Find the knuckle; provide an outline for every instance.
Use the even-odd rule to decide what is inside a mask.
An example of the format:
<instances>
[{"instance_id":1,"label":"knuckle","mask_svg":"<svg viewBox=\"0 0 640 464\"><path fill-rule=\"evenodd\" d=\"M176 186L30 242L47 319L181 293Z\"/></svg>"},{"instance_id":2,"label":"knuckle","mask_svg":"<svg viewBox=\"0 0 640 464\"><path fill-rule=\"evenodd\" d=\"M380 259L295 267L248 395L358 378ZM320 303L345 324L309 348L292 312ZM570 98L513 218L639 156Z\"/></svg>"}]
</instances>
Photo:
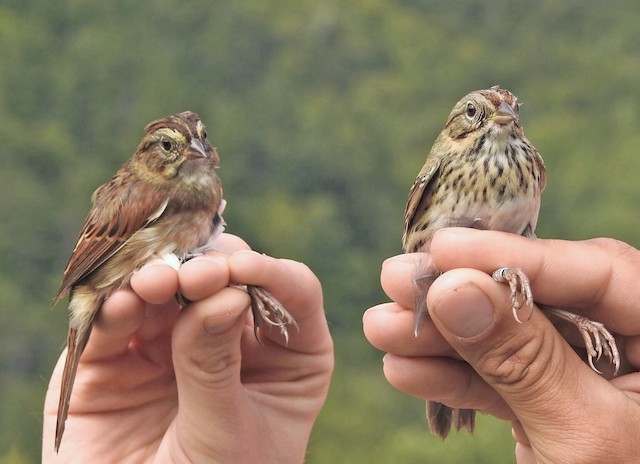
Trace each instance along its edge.
<instances>
[{"instance_id":1,"label":"knuckle","mask_svg":"<svg viewBox=\"0 0 640 464\"><path fill-rule=\"evenodd\" d=\"M210 349L208 352L202 351L190 358L190 365L192 366L191 373L194 380L201 384L213 389L222 387L234 379L240 367L241 358L237 352L220 347L220 350Z\"/></svg>"},{"instance_id":2,"label":"knuckle","mask_svg":"<svg viewBox=\"0 0 640 464\"><path fill-rule=\"evenodd\" d=\"M623 241L612 238L599 237L587 240L587 242L593 245L615 254L625 254L631 251L638 251L632 247L628 244Z\"/></svg>"},{"instance_id":3,"label":"knuckle","mask_svg":"<svg viewBox=\"0 0 640 464\"><path fill-rule=\"evenodd\" d=\"M529 391L544 382L543 378L549 375L549 368L552 355L554 342L544 331L539 334L526 330L521 330L506 342L496 347L480 359L479 367L484 377L493 385L503 390L509 389L514 391L524 389Z\"/></svg>"}]
</instances>

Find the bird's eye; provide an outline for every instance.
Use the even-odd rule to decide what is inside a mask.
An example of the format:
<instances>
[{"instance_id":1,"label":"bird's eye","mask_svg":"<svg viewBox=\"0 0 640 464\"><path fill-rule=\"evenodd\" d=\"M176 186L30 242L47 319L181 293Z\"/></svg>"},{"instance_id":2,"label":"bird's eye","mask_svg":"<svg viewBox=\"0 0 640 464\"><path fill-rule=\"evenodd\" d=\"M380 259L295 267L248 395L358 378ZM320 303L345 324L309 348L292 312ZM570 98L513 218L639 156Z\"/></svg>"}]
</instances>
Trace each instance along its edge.
<instances>
[{"instance_id":1,"label":"bird's eye","mask_svg":"<svg viewBox=\"0 0 640 464\"><path fill-rule=\"evenodd\" d=\"M476 114L477 111L475 106L473 103L469 102L468 102L466 106L466 110L465 112L466 116L470 119L473 119Z\"/></svg>"},{"instance_id":2,"label":"bird's eye","mask_svg":"<svg viewBox=\"0 0 640 464\"><path fill-rule=\"evenodd\" d=\"M164 139L161 141L161 145L163 149L163 150L168 151L166 152L171 151L171 150L173 146L171 142L172 141L166 140L168 139Z\"/></svg>"},{"instance_id":3,"label":"bird's eye","mask_svg":"<svg viewBox=\"0 0 640 464\"><path fill-rule=\"evenodd\" d=\"M205 129L203 132L203 139L207 139L208 137L207 131Z\"/></svg>"}]
</instances>

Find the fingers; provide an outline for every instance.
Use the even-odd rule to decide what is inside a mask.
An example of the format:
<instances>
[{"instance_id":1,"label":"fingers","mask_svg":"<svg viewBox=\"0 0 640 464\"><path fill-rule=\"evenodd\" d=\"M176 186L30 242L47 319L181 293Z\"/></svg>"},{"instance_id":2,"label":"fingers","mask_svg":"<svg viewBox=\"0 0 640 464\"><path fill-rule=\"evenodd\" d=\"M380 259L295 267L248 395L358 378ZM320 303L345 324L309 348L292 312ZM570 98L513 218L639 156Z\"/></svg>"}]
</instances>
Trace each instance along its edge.
<instances>
[{"instance_id":1,"label":"fingers","mask_svg":"<svg viewBox=\"0 0 640 464\"><path fill-rule=\"evenodd\" d=\"M126 351L132 333L136 331L144 317L144 302L133 292L129 290L122 290L114 293L106 300L97 317L88 343L82 357L83 361L95 361L104 358L108 358Z\"/></svg>"},{"instance_id":2,"label":"fingers","mask_svg":"<svg viewBox=\"0 0 640 464\"><path fill-rule=\"evenodd\" d=\"M458 269L443 274L432 286L427 299L433 321L450 345L468 362L484 381L502 397L518 418L532 444L544 447L553 444L568 453L576 451L572 446L581 441L585 429L619 430L618 418L637 414L635 405L630 398L586 366L553 328L550 322L537 310L529 322L519 325L511 314L507 289L482 272L468 269ZM592 446L606 448L605 443L612 438L604 434L600 443L596 442ZM450 405L458 406L453 400Z\"/></svg>"},{"instance_id":3,"label":"fingers","mask_svg":"<svg viewBox=\"0 0 640 464\"><path fill-rule=\"evenodd\" d=\"M428 295L428 304L433 326L441 333L442 339L434 342L414 338L411 333L412 315L410 310L393 303L378 306L367 311L364 320L365 334L372 344L389 353L384 359L384 372L389 382L401 390L421 398L440 401L453 407L476 408L515 422L521 457L550 450L551 454L545 456L535 455L541 462L570 462L570 457L589 455L603 459L611 454L612 443L633 443L634 423L640 419L633 397L623 393L624 382L634 385L634 379L621 377L611 384L590 370L564 341L543 314L537 310L528 322L520 324L512 317L508 288L496 282L486 273L470 269L457 269L445 273L433 283ZM448 357L439 342L456 350L467 363ZM600 432L589 441L589 450L585 449L585 435L596 429ZM384 285L392 295L399 288L391 280ZM397 262L393 269L402 272L402 266ZM628 446L614 447L628 453ZM621 428L620 418L626 422Z\"/></svg>"},{"instance_id":4,"label":"fingers","mask_svg":"<svg viewBox=\"0 0 640 464\"><path fill-rule=\"evenodd\" d=\"M414 284L415 279L419 277L428 269L431 264L431 259L428 253L410 253L392 257L384 261L382 265L381 280L381 285L386 294L393 300L405 308L409 308L413 307L414 301L414 295L418 287Z\"/></svg>"},{"instance_id":5,"label":"fingers","mask_svg":"<svg viewBox=\"0 0 640 464\"><path fill-rule=\"evenodd\" d=\"M500 397L453 349L440 333L429 317L416 338L414 334L413 311L399 306L394 303L388 303L371 308L364 313L363 328L366 337L372 345L388 353L384 358L384 375L393 386L403 392L421 399L437 400L447 404L465 408L479 409L500 418L512 421L515 417L507 405Z\"/></svg>"},{"instance_id":6,"label":"fingers","mask_svg":"<svg viewBox=\"0 0 640 464\"><path fill-rule=\"evenodd\" d=\"M425 356L441 356L456 357L457 355L453 349L442 336L430 318L425 318L418 335L414 336L414 312L393 303L386 303L371 308L366 311L363 318L363 326L365 335L372 345L383 351L408 357Z\"/></svg>"},{"instance_id":7,"label":"fingers","mask_svg":"<svg viewBox=\"0 0 640 464\"><path fill-rule=\"evenodd\" d=\"M229 256L230 281L239 284L249 284L263 287L282 303L295 319L299 327L299 331L289 326L289 348L302 351L329 350L330 338L323 308L322 289L317 277L312 273L306 265L292 260L274 258L251 251L241 251ZM265 334L269 336L268 329ZM271 330L275 335L277 331Z\"/></svg>"},{"instance_id":8,"label":"fingers","mask_svg":"<svg viewBox=\"0 0 640 464\"><path fill-rule=\"evenodd\" d=\"M130 282L132 287L140 298L149 303L154 304L161 304L173 299L178 289L178 273L164 261L158 260L147 264L141 269L133 274Z\"/></svg>"},{"instance_id":9,"label":"fingers","mask_svg":"<svg viewBox=\"0 0 640 464\"><path fill-rule=\"evenodd\" d=\"M442 274L432 285L427 295L430 317L416 339L411 334L413 316L410 309L417 292L412 280L422 272L415 256L403 255L391 258L383 264L381 279L384 290L395 302L368 309L363 320L365 334L373 345L391 354L385 355L384 372L390 383L410 394L456 407L480 409L512 421L520 458L525 462L569 462L577 456L597 456L596 460L610 460L613 447L619 460L635 446L635 425L640 419L637 403L637 374L624 375L608 382L584 364L543 314L536 309L529 322L520 325L512 316L508 287L490 278L491 273L499 267L522 267L531 280L535 301L551 306L579 308L590 317L600 320L616 332L631 336L619 338L631 362L640 360L640 343L637 336L640 324L634 314L640 291L635 284L640 267L640 252L615 240L599 239L582 242L567 242L556 240L533 240L504 233L464 229L446 229L438 232L432 241L429 258ZM596 429L600 432L586 447L584 437ZM462 362L452 353L458 353L466 362Z\"/></svg>"},{"instance_id":10,"label":"fingers","mask_svg":"<svg viewBox=\"0 0 640 464\"><path fill-rule=\"evenodd\" d=\"M453 407L479 409L505 419L516 421L533 444L557 448L558 436L562 438L568 454L577 441L581 443L585 428L619 432L618 418L637 414L635 405L628 396L596 374L580 359L538 309L527 323L519 324L512 316L508 287L493 280L487 273L471 269L456 269L445 273L434 282L428 294L428 305L431 318L418 337L412 335L413 316L411 310L392 302L369 309L364 316L364 333L373 345L390 353L384 357L384 373L390 383L406 393L425 399L440 401ZM404 256L386 261L381 274L386 293L395 298L407 289L401 282L412 275L413 263ZM467 363L451 357L449 350L455 350ZM602 442L593 444L606 449L604 443L612 437L602 435Z\"/></svg>"},{"instance_id":11,"label":"fingers","mask_svg":"<svg viewBox=\"0 0 640 464\"><path fill-rule=\"evenodd\" d=\"M188 261L182 265L178 274L180 293L190 301L195 301L200 300L220 290L228 285L229 281L229 272L227 260L227 256L219 253L205 255Z\"/></svg>"},{"instance_id":12,"label":"fingers","mask_svg":"<svg viewBox=\"0 0 640 464\"><path fill-rule=\"evenodd\" d=\"M520 324L513 318L509 306L508 289L481 272L467 269L459 269L444 274L433 285L427 298L432 320L447 342L467 360L487 382L501 394L509 395L509 388L522 382L526 372L529 380L540 378L549 365L564 365L569 362L575 363L569 374L576 375L576 369L587 368L559 336L553 339L554 331L547 319L538 312L525 324ZM544 393L530 390L526 394L533 396Z\"/></svg>"},{"instance_id":13,"label":"fingers","mask_svg":"<svg viewBox=\"0 0 640 464\"><path fill-rule=\"evenodd\" d=\"M109 358L116 355L125 353L128 349L132 335L142 329L148 334L156 333L172 322L178 307L172 301L178 288L178 279L176 271L162 262L152 262L132 275L131 281L132 289L125 289L116 291L105 301L96 319L89 343L83 355L83 361L93 361ZM171 303L154 306L147 303ZM147 338L144 333L141 333L142 338Z\"/></svg>"},{"instance_id":14,"label":"fingers","mask_svg":"<svg viewBox=\"0 0 640 464\"><path fill-rule=\"evenodd\" d=\"M233 434L233 417L229 416L243 410L243 391L240 387L240 375L241 359L240 340L242 331L245 326L246 312L249 302L248 294L238 289L226 288L201 300L192 303L184 308L175 324L172 339L173 361L178 389L178 399L180 406L177 420L179 424L178 432L193 431L198 433L186 433L178 437L185 447L193 445L199 447L208 440L203 438L212 430L228 431ZM217 447L233 440L222 437L209 437L210 446Z\"/></svg>"},{"instance_id":15,"label":"fingers","mask_svg":"<svg viewBox=\"0 0 640 464\"><path fill-rule=\"evenodd\" d=\"M552 306L580 308L585 315L605 323L609 329L622 334L636 334L640 329L640 320L634 316L640 295L640 288L637 284L637 275L640 268L640 252L626 244L610 239L598 239L576 242L557 240L534 240L500 232L465 229L443 229L435 234L431 247L431 256L437 268L441 271L464 267L474 268L490 273L501 267L522 267L531 280L535 301Z\"/></svg>"},{"instance_id":16,"label":"fingers","mask_svg":"<svg viewBox=\"0 0 640 464\"><path fill-rule=\"evenodd\" d=\"M317 399L328 388L328 374L332 365L331 344L323 311L320 284L306 266L287 260L278 260L247 251L241 251L228 257L227 274L210 279L202 278L201 273L215 273L221 264L207 257L197 258L188 263L193 268L183 267L179 276L182 292L203 297L184 307L176 322L172 336L173 356L180 407L176 420L180 425L179 431L192 431L179 437L184 444L218 449L234 445L237 454L237 437L247 433L247 428L261 428L261 417L255 417L255 398L246 392L258 390L261 400L272 397L267 403L273 405L284 400L283 411L296 404L296 395L303 398L306 405L312 400L320 405ZM262 286L270 290L299 320L301 334L291 333L289 346L258 342L247 322L249 296L244 290L227 286L237 282ZM210 434L210 430L219 430L225 433ZM262 414L271 406L265 405ZM313 333L312 325L320 333ZM324 331L325 337L318 335Z\"/></svg>"},{"instance_id":17,"label":"fingers","mask_svg":"<svg viewBox=\"0 0 640 464\"><path fill-rule=\"evenodd\" d=\"M235 288L229 288L229 268L226 256L215 252L189 261L182 266L178 274L181 294L193 301L182 309L173 327L171 344L173 363L178 391L178 402L180 406L176 420L179 426L175 428L182 447L200 449L208 447L223 452L226 445L234 442L233 433L240 434L232 425L235 418L246 406L240 379L242 357L240 340L246 325L249 298L246 292ZM212 429L230 433L229 437L211 434Z\"/></svg>"},{"instance_id":18,"label":"fingers","mask_svg":"<svg viewBox=\"0 0 640 464\"><path fill-rule=\"evenodd\" d=\"M299 310L304 308L307 312L314 312L322 303L322 292L320 284L316 276L303 263L285 259L278 259L257 253L253 251L246 250L235 253L229 257L230 280L237 283L261 286L272 292L281 302L289 304ZM309 302L313 303L311 308L307 307ZM305 313L297 315L302 317Z\"/></svg>"},{"instance_id":19,"label":"fingers","mask_svg":"<svg viewBox=\"0 0 640 464\"><path fill-rule=\"evenodd\" d=\"M215 241L215 247L216 249L225 253L230 254L240 250L246 250L250 249L249 245L245 241L239 237L228 233L222 233Z\"/></svg>"},{"instance_id":20,"label":"fingers","mask_svg":"<svg viewBox=\"0 0 640 464\"><path fill-rule=\"evenodd\" d=\"M178 290L189 300L198 300L219 290L228 284L228 268L225 256L219 252L214 252L205 256L188 261L182 265L179 273L161 260L152 261L133 274L130 281L131 289L116 290L105 302L95 322L90 341L83 355L83 360L90 361L104 359L127 352L132 335L143 341L152 340L172 325L177 315L178 308L174 298ZM224 233L216 242L223 248L231 250L243 249L247 246L240 238Z\"/></svg>"}]
</instances>

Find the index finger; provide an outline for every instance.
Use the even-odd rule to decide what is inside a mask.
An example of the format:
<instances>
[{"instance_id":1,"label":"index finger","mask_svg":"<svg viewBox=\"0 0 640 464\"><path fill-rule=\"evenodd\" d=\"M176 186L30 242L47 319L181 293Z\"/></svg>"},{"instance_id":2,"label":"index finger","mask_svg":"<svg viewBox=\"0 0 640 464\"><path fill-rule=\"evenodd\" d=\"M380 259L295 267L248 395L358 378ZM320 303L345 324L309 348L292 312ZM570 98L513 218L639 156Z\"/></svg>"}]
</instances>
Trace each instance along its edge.
<instances>
[{"instance_id":1,"label":"index finger","mask_svg":"<svg viewBox=\"0 0 640 464\"><path fill-rule=\"evenodd\" d=\"M131 287L118 290L107 298L97 316L89 342L83 355L83 361L95 361L126 353L133 335L145 338L144 334L161 332L163 328L171 324L177 313L177 307L173 299L178 287L178 279L176 271L168 265L159 261L150 263L139 270L131 278Z\"/></svg>"},{"instance_id":2,"label":"index finger","mask_svg":"<svg viewBox=\"0 0 640 464\"><path fill-rule=\"evenodd\" d=\"M640 277L640 252L627 244L611 239L600 238L583 241L575 241L532 239L501 232L454 228L441 230L436 233L431 244L432 258L437 268L442 272L456 268L474 268L490 273L501 267L521 267L530 279L535 301L546 305L565 308L576 308L586 315L604 323L612 330L620 334L631 335L640 333L640 320L637 316L639 312L640 290L637 284Z\"/></svg>"},{"instance_id":3,"label":"index finger","mask_svg":"<svg viewBox=\"0 0 640 464\"><path fill-rule=\"evenodd\" d=\"M307 266L299 262L286 259L278 259L247 250L234 253L229 258L230 280L237 283L254 285L263 287L282 303L295 319L299 327L299 332L291 331L287 347L306 352L311 352L325 349L324 345L330 338L323 307L322 289L319 280Z\"/></svg>"}]
</instances>

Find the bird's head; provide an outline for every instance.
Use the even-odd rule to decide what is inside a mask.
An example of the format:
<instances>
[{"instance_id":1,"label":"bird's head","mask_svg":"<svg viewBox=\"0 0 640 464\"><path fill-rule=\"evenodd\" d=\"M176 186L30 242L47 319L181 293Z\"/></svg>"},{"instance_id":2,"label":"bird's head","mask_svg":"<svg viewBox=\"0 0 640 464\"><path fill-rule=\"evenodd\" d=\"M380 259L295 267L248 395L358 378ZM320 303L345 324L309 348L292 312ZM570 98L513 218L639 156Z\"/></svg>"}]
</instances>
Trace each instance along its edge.
<instances>
[{"instance_id":1,"label":"bird's head","mask_svg":"<svg viewBox=\"0 0 640 464\"><path fill-rule=\"evenodd\" d=\"M158 179L170 180L178 176L188 176L195 173L211 171L219 165L219 157L217 152L208 141L206 128L196 113L186 111L181 113L151 122L145 129L145 134L133 158L135 163L144 166L146 172Z\"/></svg>"},{"instance_id":2,"label":"bird's head","mask_svg":"<svg viewBox=\"0 0 640 464\"><path fill-rule=\"evenodd\" d=\"M522 136L522 129L519 118L519 106L517 97L507 90L494 85L491 89L473 91L464 97L455 105L448 118L444 131L454 140L461 140L472 134L476 138L490 132L509 134L516 136Z\"/></svg>"}]
</instances>

